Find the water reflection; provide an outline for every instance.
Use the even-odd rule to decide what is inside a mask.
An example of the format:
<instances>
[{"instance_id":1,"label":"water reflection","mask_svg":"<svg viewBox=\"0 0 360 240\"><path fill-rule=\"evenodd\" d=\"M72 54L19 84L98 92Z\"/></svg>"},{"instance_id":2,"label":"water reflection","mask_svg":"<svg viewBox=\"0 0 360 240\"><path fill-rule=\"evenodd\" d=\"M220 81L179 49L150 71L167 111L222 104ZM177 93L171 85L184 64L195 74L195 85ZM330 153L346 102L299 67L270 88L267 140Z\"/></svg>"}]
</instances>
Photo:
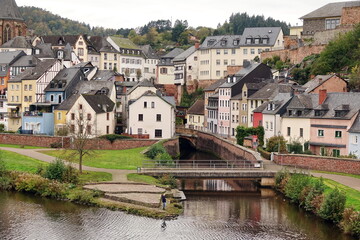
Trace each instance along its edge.
<instances>
[{"instance_id":1,"label":"water reflection","mask_svg":"<svg viewBox=\"0 0 360 240\"><path fill-rule=\"evenodd\" d=\"M179 188L183 191L201 191L228 192L236 191L249 192L256 192L260 191L257 182L252 180L236 179L180 179L180 184Z\"/></svg>"},{"instance_id":2,"label":"water reflection","mask_svg":"<svg viewBox=\"0 0 360 240\"><path fill-rule=\"evenodd\" d=\"M0 192L0 239L138 239L269 239L296 239L323 240L327 239L342 240L347 240L352 238L340 234L338 230L331 225L327 225L318 219L299 210L280 197L262 197L260 192L246 193L232 193L228 192L212 193L203 192L200 194L192 192L187 193L188 201L184 202L184 214L176 220L170 221L157 220L125 214L121 212L86 207L64 202L43 199L16 193Z\"/></svg>"}]
</instances>

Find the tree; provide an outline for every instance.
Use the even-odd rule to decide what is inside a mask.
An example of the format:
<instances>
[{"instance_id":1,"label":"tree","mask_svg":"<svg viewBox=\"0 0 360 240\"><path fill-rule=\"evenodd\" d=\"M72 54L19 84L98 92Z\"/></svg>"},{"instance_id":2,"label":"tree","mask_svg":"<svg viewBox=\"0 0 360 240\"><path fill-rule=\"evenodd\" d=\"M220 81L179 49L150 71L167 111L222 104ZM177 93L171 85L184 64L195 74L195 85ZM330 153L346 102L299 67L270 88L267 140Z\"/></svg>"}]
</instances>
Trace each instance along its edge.
<instances>
[{"instance_id":1,"label":"tree","mask_svg":"<svg viewBox=\"0 0 360 240\"><path fill-rule=\"evenodd\" d=\"M136 75L138 82L142 76L142 74L141 69L137 69L136 71Z\"/></svg>"},{"instance_id":2,"label":"tree","mask_svg":"<svg viewBox=\"0 0 360 240\"><path fill-rule=\"evenodd\" d=\"M270 138L269 139L266 147L266 151L271 152L275 152L286 153L286 141L283 136L274 136Z\"/></svg>"},{"instance_id":3,"label":"tree","mask_svg":"<svg viewBox=\"0 0 360 240\"><path fill-rule=\"evenodd\" d=\"M158 39L159 34L156 29L157 28L152 27L146 35L145 37L148 44L151 44L149 45L154 46L156 43Z\"/></svg>"},{"instance_id":4,"label":"tree","mask_svg":"<svg viewBox=\"0 0 360 240\"><path fill-rule=\"evenodd\" d=\"M356 66L352 68L350 76L349 87L352 91L360 92L360 65L356 65Z\"/></svg>"},{"instance_id":5,"label":"tree","mask_svg":"<svg viewBox=\"0 0 360 240\"><path fill-rule=\"evenodd\" d=\"M188 26L187 20L181 21L183 20L176 20L174 27L172 30L172 39L174 42L178 42L181 35L187 28Z\"/></svg>"}]
</instances>

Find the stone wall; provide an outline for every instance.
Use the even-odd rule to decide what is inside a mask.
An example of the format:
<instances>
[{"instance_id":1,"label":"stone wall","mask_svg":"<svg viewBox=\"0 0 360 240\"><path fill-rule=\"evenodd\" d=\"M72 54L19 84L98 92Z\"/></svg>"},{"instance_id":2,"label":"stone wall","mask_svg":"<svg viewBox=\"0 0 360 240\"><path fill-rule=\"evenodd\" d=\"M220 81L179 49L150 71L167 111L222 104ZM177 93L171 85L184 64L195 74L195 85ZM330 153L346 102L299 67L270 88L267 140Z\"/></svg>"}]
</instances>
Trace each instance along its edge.
<instances>
[{"instance_id":1,"label":"stone wall","mask_svg":"<svg viewBox=\"0 0 360 240\"><path fill-rule=\"evenodd\" d=\"M268 58L272 58L274 56L279 56L282 61L284 61L289 60L291 63L296 64L300 63L305 57L310 55L313 54L317 54L321 53L324 49L326 45L320 45L316 46L306 46L295 49L287 49L274 51L266 52L265 51L261 53L261 60Z\"/></svg>"},{"instance_id":2,"label":"stone wall","mask_svg":"<svg viewBox=\"0 0 360 240\"><path fill-rule=\"evenodd\" d=\"M325 171L346 173L353 174L360 174L360 160L347 159L343 159L328 157L308 155L283 154L277 155L279 154L274 154L274 162L281 165L293 166L303 168L309 168L314 170L318 170Z\"/></svg>"},{"instance_id":3,"label":"stone wall","mask_svg":"<svg viewBox=\"0 0 360 240\"><path fill-rule=\"evenodd\" d=\"M342 10L341 25L353 25L359 23L360 23L360 7L358 6L356 7L344 7Z\"/></svg>"},{"instance_id":4,"label":"stone wall","mask_svg":"<svg viewBox=\"0 0 360 240\"><path fill-rule=\"evenodd\" d=\"M70 138L68 137L56 137L44 136L32 135L10 134L0 134L0 143L3 144L7 144L24 145L40 147L50 147L51 144L55 144L55 143L63 145L67 149L70 145Z\"/></svg>"},{"instance_id":5,"label":"stone wall","mask_svg":"<svg viewBox=\"0 0 360 240\"><path fill-rule=\"evenodd\" d=\"M120 139L116 140L112 143L106 139L104 139L96 138L91 140L87 143L88 148L99 150L119 150L130 149L134 148L147 147L152 145L159 141L157 140L137 139Z\"/></svg>"},{"instance_id":6,"label":"stone wall","mask_svg":"<svg viewBox=\"0 0 360 240\"><path fill-rule=\"evenodd\" d=\"M312 35L316 33L317 32L326 30L325 29L325 19L304 19L303 22L303 35Z\"/></svg>"},{"instance_id":7,"label":"stone wall","mask_svg":"<svg viewBox=\"0 0 360 240\"><path fill-rule=\"evenodd\" d=\"M166 140L163 144L163 145L169 154L174 157L177 157L180 153L179 138L174 138L172 139Z\"/></svg>"}]
</instances>

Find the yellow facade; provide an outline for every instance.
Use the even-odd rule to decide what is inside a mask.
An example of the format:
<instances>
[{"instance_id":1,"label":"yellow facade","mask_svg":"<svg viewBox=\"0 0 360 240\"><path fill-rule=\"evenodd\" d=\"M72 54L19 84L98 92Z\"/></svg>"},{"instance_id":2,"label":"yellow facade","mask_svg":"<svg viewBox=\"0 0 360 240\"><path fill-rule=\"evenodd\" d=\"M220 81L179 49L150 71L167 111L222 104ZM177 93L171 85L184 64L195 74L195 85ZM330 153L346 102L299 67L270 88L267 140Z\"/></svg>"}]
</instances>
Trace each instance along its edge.
<instances>
[{"instance_id":1,"label":"yellow facade","mask_svg":"<svg viewBox=\"0 0 360 240\"><path fill-rule=\"evenodd\" d=\"M21 117L22 111L21 113L22 94L21 87L21 82L9 82L8 85L8 104L9 108L8 113L8 130L11 131L17 131L20 126L21 126Z\"/></svg>"},{"instance_id":2,"label":"yellow facade","mask_svg":"<svg viewBox=\"0 0 360 240\"><path fill-rule=\"evenodd\" d=\"M54 110L54 125L55 127L54 131L55 135L58 135L59 130L63 129L67 129L66 115L68 111L66 110Z\"/></svg>"},{"instance_id":3,"label":"yellow facade","mask_svg":"<svg viewBox=\"0 0 360 240\"><path fill-rule=\"evenodd\" d=\"M32 103L36 102L36 80L22 80L21 85L21 96L22 94L21 103L21 112L24 112L29 111L29 108Z\"/></svg>"},{"instance_id":4,"label":"yellow facade","mask_svg":"<svg viewBox=\"0 0 360 240\"><path fill-rule=\"evenodd\" d=\"M116 68L118 72L120 68L120 54L119 54L115 52L101 52L100 54L100 58L99 69L102 70L112 70L115 68Z\"/></svg>"},{"instance_id":5,"label":"yellow facade","mask_svg":"<svg viewBox=\"0 0 360 240\"><path fill-rule=\"evenodd\" d=\"M80 35L76 43L75 44L74 49L79 58L81 62L87 61L88 59L88 53L86 41L84 39L82 35Z\"/></svg>"}]
</instances>

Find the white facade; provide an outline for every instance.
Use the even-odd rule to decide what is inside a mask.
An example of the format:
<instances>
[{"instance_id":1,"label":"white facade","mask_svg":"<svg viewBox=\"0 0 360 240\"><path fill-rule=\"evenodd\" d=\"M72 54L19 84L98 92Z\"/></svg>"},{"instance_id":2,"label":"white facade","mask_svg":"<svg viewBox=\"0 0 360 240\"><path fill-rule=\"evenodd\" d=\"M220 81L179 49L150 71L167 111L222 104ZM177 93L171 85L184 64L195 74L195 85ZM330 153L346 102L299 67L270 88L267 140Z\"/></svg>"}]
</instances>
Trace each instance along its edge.
<instances>
[{"instance_id":1,"label":"white facade","mask_svg":"<svg viewBox=\"0 0 360 240\"><path fill-rule=\"evenodd\" d=\"M302 144L310 140L310 126L311 126L309 118L304 118L284 117L282 118L281 131L281 135L284 136L285 140L289 143L294 141L298 141Z\"/></svg>"},{"instance_id":2,"label":"white facade","mask_svg":"<svg viewBox=\"0 0 360 240\"><path fill-rule=\"evenodd\" d=\"M7 131L8 129L8 119L7 114L8 110L7 101L7 96L6 94L4 95L0 95L0 124L4 124L4 130Z\"/></svg>"},{"instance_id":3,"label":"white facade","mask_svg":"<svg viewBox=\"0 0 360 240\"><path fill-rule=\"evenodd\" d=\"M274 136L282 135L281 128L281 124L282 120L279 114L273 115L275 114L263 114L263 125L265 133L264 138L266 143L268 140L268 139Z\"/></svg>"},{"instance_id":4,"label":"white facade","mask_svg":"<svg viewBox=\"0 0 360 240\"><path fill-rule=\"evenodd\" d=\"M148 134L150 139L163 139L172 138L175 133L175 108L170 104L160 97L155 94L151 93L150 95L145 94L133 103L129 105L129 115L127 133L132 134Z\"/></svg>"},{"instance_id":5,"label":"white facade","mask_svg":"<svg viewBox=\"0 0 360 240\"><path fill-rule=\"evenodd\" d=\"M143 74L143 78L146 79L152 79L150 78L156 79L156 73L157 65L159 61L159 59L151 59L149 58L144 60L143 69L144 69Z\"/></svg>"},{"instance_id":6,"label":"white facade","mask_svg":"<svg viewBox=\"0 0 360 240\"><path fill-rule=\"evenodd\" d=\"M125 75L126 81L140 81L145 78L144 77L144 63L145 61L143 57L141 56L121 55L120 56L120 69L118 69L119 72ZM139 79L138 72L139 70L140 72L140 77Z\"/></svg>"}]
</instances>

